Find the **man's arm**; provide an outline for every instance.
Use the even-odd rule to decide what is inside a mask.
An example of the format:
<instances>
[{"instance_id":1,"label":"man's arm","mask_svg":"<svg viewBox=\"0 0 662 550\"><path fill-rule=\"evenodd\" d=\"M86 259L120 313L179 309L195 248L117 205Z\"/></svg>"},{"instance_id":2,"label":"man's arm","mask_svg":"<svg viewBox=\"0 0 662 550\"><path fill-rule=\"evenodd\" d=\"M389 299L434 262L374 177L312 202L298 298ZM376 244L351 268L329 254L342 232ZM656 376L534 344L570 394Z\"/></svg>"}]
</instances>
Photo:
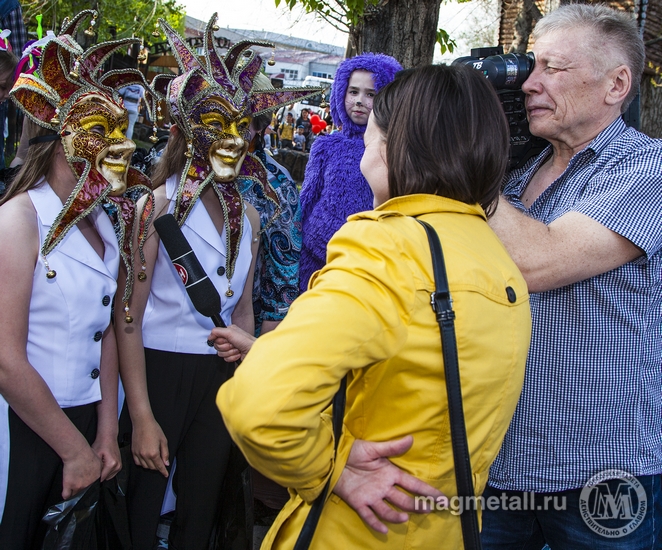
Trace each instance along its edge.
<instances>
[{"instance_id":1,"label":"man's arm","mask_svg":"<svg viewBox=\"0 0 662 550\"><path fill-rule=\"evenodd\" d=\"M491 227L499 237L524 276L530 292L541 292L561 287L605 273L635 259L643 254L642 250L636 246L632 242L585 215L577 212L569 212L548 225L529 217L515 208L502 196L496 211L489 221Z\"/></svg>"}]
</instances>

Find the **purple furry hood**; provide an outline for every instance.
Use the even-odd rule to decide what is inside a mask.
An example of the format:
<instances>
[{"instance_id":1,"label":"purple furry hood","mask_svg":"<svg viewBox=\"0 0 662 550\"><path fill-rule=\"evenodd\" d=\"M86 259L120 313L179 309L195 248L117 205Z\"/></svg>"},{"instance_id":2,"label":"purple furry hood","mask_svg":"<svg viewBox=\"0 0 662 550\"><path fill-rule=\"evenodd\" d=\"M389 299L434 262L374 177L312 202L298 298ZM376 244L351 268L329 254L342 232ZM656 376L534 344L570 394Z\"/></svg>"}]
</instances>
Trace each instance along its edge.
<instances>
[{"instance_id":1,"label":"purple furry hood","mask_svg":"<svg viewBox=\"0 0 662 550\"><path fill-rule=\"evenodd\" d=\"M376 92L394 79L396 73L402 69L401 65L393 57L383 54L366 53L347 59L340 64L336 72L330 98L330 105L332 118L336 124L342 124L342 133L352 138L365 133L366 125L358 125L351 121L345 110L344 102L349 80L353 71L358 70L365 70L372 73Z\"/></svg>"}]
</instances>

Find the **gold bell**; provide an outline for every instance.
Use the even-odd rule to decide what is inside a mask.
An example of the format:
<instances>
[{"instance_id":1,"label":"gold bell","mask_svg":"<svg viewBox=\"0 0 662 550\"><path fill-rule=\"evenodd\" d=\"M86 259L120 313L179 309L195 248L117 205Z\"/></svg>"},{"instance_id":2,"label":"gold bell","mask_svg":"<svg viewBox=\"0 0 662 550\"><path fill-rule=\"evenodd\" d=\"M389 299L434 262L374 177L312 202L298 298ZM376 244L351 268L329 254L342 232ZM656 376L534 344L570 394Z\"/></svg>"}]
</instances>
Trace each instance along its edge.
<instances>
[{"instance_id":1,"label":"gold bell","mask_svg":"<svg viewBox=\"0 0 662 550\"><path fill-rule=\"evenodd\" d=\"M89 37L91 37L95 35L94 26L96 25L96 21L97 15L94 15L93 19L91 20L90 25L87 30L84 31L84 34Z\"/></svg>"},{"instance_id":2,"label":"gold bell","mask_svg":"<svg viewBox=\"0 0 662 550\"><path fill-rule=\"evenodd\" d=\"M159 31L159 22L155 23L155 27L151 34L152 34L153 37L160 37L161 35Z\"/></svg>"},{"instance_id":3,"label":"gold bell","mask_svg":"<svg viewBox=\"0 0 662 550\"><path fill-rule=\"evenodd\" d=\"M276 64L275 57L275 50L273 50L270 58L267 62L267 63L269 66L273 66Z\"/></svg>"},{"instance_id":4,"label":"gold bell","mask_svg":"<svg viewBox=\"0 0 662 550\"><path fill-rule=\"evenodd\" d=\"M149 137L150 142L155 143L157 143L159 138L157 137L156 132Z\"/></svg>"},{"instance_id":5,"label":"gold bell","mask_svg":"<svg viewBox=\"0 0 662 550\"><path fill-rule=\"evenodd\" d=\"M77 80L79 77L79 71L80 63L79 59L76 59L72 70L70 71L69 76L72 78Z\"/></svg>"},{"instance_id":6,"label":"gold bell","mask_svg":"<svg viewBox=\"0 0 662 550\"><path fill-rule=\"evenodd\" d=\"M51 269L47 271L46 276L48 279L52 279L56 277L56 271Z\"/></svg>"},{"instance_id":7,"label":"gold bell","mask_svg":"<svg viewBox=\"0 0 662 550\"><path fill-rule=\"evenodd\" d=\"M143 281L147 279L145 272L142 271L138 273L138 279L141 281Z\"/></svg>"},{"instance_id":8,"label":"gold bell","mask_svg":"<svg viewBox=\"0 0 662 550\"><path fill-rule=\"evenodd\" d=\"M58 125L60 124L59 113L59 109L56 109L54 116L51 118L50 123L52 125Z\"/></svg>"},{"instance_id":9,"label":"gold bell","mask_svg":"<svg viewBox=\"0 0 662 550\"><path fill-rule=\"evenodd\" d=\"M214 32L220 30L220 27L216 24L215 23L212 27L212 29Z\"/></svg>"},{"instance_id":10,"label":"gold bell","mask_svg":"<svg viewBox=\"0 0 662 550\"><path fill-rule=\"evenodd\" d=\"M188 158L192 158L193 156L193 146L190 142L187 146L187 149L185 153L185 157Z\"/></svg>"},{"instance_id":11,"label":"gold bell","mask_svg":"<svg viewBox=\"0 0 662 550\"><path fill-rule=\"evenodd\" d=\"M230 289L228 289L225 293L226 297L232 297L234 294L234 292Z\"/></svg>"},{"instance_id":12,"label":"gold bell","mask_svg":"<svg viewBox=\"0 0 662 550\"><path fill-rule=\"evenodd\" d=\"M129 309L128 302L125 302L125 308L124 306L125 316L125 321L127 324L131 324L133 322L133 318L129 313Z\"/></svg>"}]
</instances>

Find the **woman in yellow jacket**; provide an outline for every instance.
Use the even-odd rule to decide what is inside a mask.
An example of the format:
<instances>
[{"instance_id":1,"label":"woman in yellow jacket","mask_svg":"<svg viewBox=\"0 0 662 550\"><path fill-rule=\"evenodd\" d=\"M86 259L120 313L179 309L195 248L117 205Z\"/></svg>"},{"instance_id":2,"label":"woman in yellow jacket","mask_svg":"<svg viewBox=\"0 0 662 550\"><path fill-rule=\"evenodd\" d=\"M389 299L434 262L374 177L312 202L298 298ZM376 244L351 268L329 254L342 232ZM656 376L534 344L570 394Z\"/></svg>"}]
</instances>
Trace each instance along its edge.
<instances>
[{"instance_id":1,"label":"woman in yellow jacket","mask_svg":"<svg viewBox=\"0 0 662 550\"><path fill-rule=\"evenodd\" d=\"M460 520L451 510L456 488L439 328L429 300L435 286L427 235L414 218L425 220L436 229L443 247L453 303L465 418L476 494L481 494L519 397L530 336L530 318L527 289L522 276L487 223L486 213L495 205L508 156L508 129L499 101L487 81L465 67L431 66L405 72L377 95L365 135L366 150L360 166L375 195L375 210L351 216L330 242L326 266L311 279L310 290L297 300L277 330L257 339L233 378L221 387L216 400L230 433L255 469L290 489L291 497L267 535L262 548L292 549L314 500L331 477L330 491L311 546L314 550L441 548L456 550L462 547ZM328 406L344 375L348 380L344 426L336 457ZM251 344L237 329L213 330L217 350L224 356L243 355ZM412 495L425 495L438 499L434 512L419 514ZM451 499L447 509L439 494Z\"/></svg>"}]
</instances>

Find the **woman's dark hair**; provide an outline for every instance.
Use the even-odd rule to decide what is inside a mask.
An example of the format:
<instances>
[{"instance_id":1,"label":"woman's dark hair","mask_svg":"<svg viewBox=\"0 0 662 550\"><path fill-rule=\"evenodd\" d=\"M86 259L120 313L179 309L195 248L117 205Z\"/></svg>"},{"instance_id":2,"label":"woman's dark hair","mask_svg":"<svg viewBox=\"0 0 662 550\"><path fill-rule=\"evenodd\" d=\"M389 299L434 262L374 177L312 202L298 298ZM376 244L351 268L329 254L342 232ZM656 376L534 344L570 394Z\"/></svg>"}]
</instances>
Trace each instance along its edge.
<instances>
[{"instance_id":1,"label":"woman's dark hair","mask_svg":"<svg viewBox=\"0 0 662 550\"><path fill-rule=\"evenodd\" d=\"M159 160L155 165L151 176L152 184L152 188L155 189L164 184L168 177L174 174L179 174L183 169L186 163L185 153L187 149L187 143L182 131L178 129L178 131L171 132L166 146Z\"/></svg>"},{"instance_id":2,"label":"woman's dark hair","mask_svg":"<svg viewBox=\"0 0 662 550\"><path fill-rule=\"evenodd\" d=\"M3 204L13 197L19 194L35 187L41 178L46 175L54 161L56 153L58 147L62 147L61 140L56 140L33 144L28 147L27 154L23 164L0 201L0 204ZM23 122L24 130L27 134L28 139L53 134L53 130L42 127L25 117Z\"/></svg>"},{"instance_id":3,"label":"woman's dark hair","mask_svg":"<svg viewBox=\"0 0 662 550\"><path fill-rule=\"evenodd\" d=\"M2 84L8 85L8 90L12 86L15 79L15 70L18 63L18 59L11 51L0 51L0 77L2 77Z\"/></svg>"},{"instance_id":4,"label":"woman's dark hair","mask_svg":"<svg viewBox=\"0 0 662 550\"><path fill-rule=\"evenodd\" d=\"M496 94L489 83L477 72L465 66L432 65L403 71L375 97L373 107L374 120L386 140L389 196L393 197L419 193L435 194L470 204L479 203L488 215L492 214L497 202L501 183L507 166L509 149L509 132L506 119Z\"/></svg>"},{"instance_id":5,"label":"woman's dark hair","mask_svg":"<svg viewBox=\"0 0 662 550\"><path fill-rule=\"evenodd\" d=\"M256 133L254 138L254 142L256 150L264 150L264 136L266 128L270 125L272 119L271 115L267 113L263 113L263 114L253 117L251 124Z\"/></svg>"}]
</instances>

